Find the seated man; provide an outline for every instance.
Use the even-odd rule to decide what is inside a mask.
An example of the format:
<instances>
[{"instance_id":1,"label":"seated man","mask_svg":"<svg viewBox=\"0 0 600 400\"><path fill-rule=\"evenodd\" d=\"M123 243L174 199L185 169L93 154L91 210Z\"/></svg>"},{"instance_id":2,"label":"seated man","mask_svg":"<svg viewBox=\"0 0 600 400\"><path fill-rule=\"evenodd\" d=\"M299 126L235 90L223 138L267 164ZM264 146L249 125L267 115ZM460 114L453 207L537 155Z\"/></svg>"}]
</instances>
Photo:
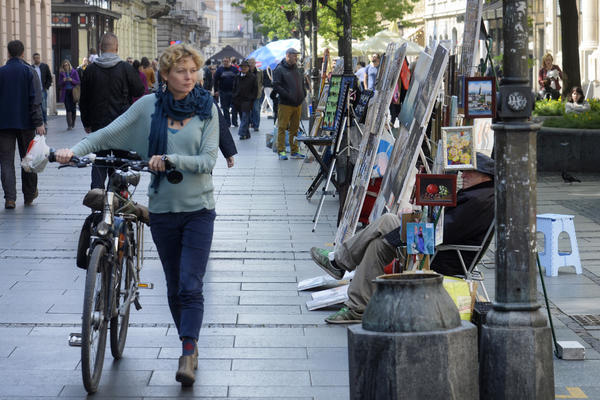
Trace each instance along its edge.
<instances>
[{"instance_id":1,"label":"seated man","mask_svg":"<svg viewBox=\"0 0 600 400\"><path fill-rule=\"evenodd\" d=\"M349 299L340 311L326 318L325 322L338 324L359 322L370 298L375 289L374 279L384 273L384 267L392 261L396 254L395 250L399 243L400 218L396 214L388 213L382 216L342 244L341 249L335 253L326 249L312 248L311 255L314 261L331 276L340 280L346 271L357 270L348 290ZM477 152L477 171L462 171L463 187L457 194L457 205L453 207L446 207L444 221L444 244L480 245L494 217L494 160ZM465 273L455 251L438 252L431 266L432 270L444 275L459 275ZM462 255L467 266L472 262L474 254L470 253Z\"/></svg>"}]
</instances>

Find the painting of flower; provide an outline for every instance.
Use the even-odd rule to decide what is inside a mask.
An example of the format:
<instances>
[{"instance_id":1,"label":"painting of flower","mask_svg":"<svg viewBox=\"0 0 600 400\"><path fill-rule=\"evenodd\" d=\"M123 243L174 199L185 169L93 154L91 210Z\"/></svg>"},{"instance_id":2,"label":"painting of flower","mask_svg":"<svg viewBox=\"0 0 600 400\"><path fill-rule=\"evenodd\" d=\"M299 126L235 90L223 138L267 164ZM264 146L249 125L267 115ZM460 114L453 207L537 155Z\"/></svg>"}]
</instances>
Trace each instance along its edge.
<instances>
[{"instance_id":1,"label":"painting of flower","mask_svg":"<svg viewBox=\"0 0 600 400\"><path fill-rule=\"evenodd\" d=\"M444 170L468 170L476 168L475 145L472 125L467 127L442 127L442 136L444 155Z\"/></svg>"}]
</instances>

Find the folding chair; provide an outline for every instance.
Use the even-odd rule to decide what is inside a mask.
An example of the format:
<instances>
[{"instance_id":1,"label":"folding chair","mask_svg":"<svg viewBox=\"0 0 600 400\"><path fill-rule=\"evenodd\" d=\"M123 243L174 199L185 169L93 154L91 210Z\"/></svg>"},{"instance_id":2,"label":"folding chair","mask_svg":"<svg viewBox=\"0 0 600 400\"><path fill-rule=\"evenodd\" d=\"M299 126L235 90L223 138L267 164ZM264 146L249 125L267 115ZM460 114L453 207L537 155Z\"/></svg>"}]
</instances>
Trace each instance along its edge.
<instances>
[{"instance_id":1,"label":"folding chair","mask_svg":"<svg viewBox=\"0 0 600 400\"><path fill-rule=\"evenodd\" d=\"M494 221L492 221L480 245L461 245L443 244L436 247L436 252L431 259L432 263L439 251L455 250L459 259L464 272L464 279L477 281L479 282L486 300L489 301L489 297L487 292L483 283L484 278L482 273L477 269L477 265L481 262L488 249L493 237L494 227ZM474 252L475 255L471 264L467 267L463 258L462 252Z\"/></svg>"}]
</instances>

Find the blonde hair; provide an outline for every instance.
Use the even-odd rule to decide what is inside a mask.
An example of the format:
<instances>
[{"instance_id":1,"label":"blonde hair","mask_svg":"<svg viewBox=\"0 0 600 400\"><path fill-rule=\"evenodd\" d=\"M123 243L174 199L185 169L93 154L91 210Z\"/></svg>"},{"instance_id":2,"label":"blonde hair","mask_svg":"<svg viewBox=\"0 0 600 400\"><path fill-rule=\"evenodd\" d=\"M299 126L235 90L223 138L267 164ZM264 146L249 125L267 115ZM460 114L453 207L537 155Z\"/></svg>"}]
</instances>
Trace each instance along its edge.
<instances>
[{"instance_id":1,"label":"blonde hair","mask_svg":"<svg viewBox=\"0 0 600 400\"><path fill-rule=\"evenodd\" d=\"M553 61L553 56L549 53L547 53L543 56L542 61L542 66L545 66L547 60L550 60L551 64Z\"/></svg>"},{"instance_id":2,"label":"blonde hair","mask_svg":"<svg viewBox=\"0 0 600 400\"><path fill-rule=\"evenodd\" d=\"M69 64L69 71L73 69L73 68L69 60L67 59L65 59L61 64L61 70L66 73L67 72L64 67L65 64Z\"/></svg>"},{"instance_id":3,"label":"blonde hair","mask_svg":"<svg viewBox=\"0 0 600 400\"><path fill-rule=\"evenodd\" d=\"M159 59L159 69L161 74L168 74L173 67L184 58L191 57L199 70L204 62L202 56L190 45L181 43L183 44L176 44L169 47L162 53Z\"/></svg>"}]
</instances>

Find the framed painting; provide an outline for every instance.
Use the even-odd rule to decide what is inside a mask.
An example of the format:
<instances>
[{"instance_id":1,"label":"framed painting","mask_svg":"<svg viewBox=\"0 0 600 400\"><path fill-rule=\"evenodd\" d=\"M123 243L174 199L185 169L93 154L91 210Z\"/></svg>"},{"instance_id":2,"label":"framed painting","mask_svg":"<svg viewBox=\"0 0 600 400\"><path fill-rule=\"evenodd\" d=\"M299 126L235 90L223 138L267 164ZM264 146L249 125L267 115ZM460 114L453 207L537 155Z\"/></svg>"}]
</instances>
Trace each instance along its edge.
<instances>
[{"instance_id":1,"label":"framed painting","mask_svg":"<svg viewBox=\"0 0 600 400\"><path fill-rule=\"evenodd\" d=\"M416 196L415 201L417 205L440 206L456 206L457 194L457 174L416 174Z\"/></svg>"},{"instance_id":2,"label":"framed painting","mask_svg":"<svg viewBox=\"0 0 600 400\"><path fill-rule=\"evenodd\" d=\"M445 170L471 170L476 169L475 143L472 126L464 126L460 127L442 127L443 164Z\"/></svg>"},{"instance_id":3,"label":"framed painting","mask_svg":"<svg viewBox=\"0 0 600 400\"><path fill-rule=\"evenodd\" d=\"M326 108L326 103L328 95L329 89L329 84L325 84L321 93L317 106L316 111L319 111L324 112Z\"/></svg>"},{"instance_id":4,"label":"framed painting","mask_svg":"<svg viewBox=\"0 0 600 400\"><path fill-rule=\"evenodd\" d=\"M435 251L434 224L432 223L407 223L406 227L407 241L407 254L427 254L432 255Z\"/></svg>"},{"instance_id":5,"label":"framed painting","mask_svg":"<svg viewBox=\"0 0 600 400\"><path fill-rule=\"evenodd\" d=\"M464 110L465 118L494 118L496 109L496 89L494 77L478 77L472 78L470 77L465 79L465 101Z\"/></svg>"},{"instance_id":6,"label":"framed painting","mask_svg":"<svg viewBox=\"0 0 600 400\"><path fill-rule=\"evenodd\" d=\"M337 134L340 128L345 110L347 96L355 78L354 74L351 76L333 75L330 81L329 92L327 98L321 130L333 132Z\"/></svg>"}]
</instances>

